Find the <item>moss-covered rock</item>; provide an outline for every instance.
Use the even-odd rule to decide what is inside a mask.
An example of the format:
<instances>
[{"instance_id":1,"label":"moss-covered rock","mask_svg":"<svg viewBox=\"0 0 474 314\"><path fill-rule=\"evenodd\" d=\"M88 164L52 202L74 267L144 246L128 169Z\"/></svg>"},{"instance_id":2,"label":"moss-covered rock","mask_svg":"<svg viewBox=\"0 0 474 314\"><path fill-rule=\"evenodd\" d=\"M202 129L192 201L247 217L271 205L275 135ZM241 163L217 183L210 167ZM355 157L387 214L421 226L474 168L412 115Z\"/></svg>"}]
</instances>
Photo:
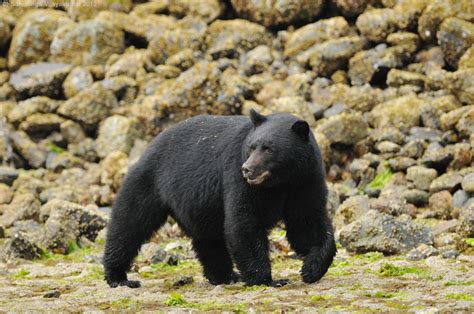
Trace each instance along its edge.
<instances>
[{"instance_id":1,"label":"moss-covered rock","mask_svg":"<svg viewBox=\"0 0 474 314\"><path fill-rule=\"evenodd\" d=\"M438 42L443 52L446 62L453 67L457 68L459 59L474 42L474 24L458 18L449 18L443 21L437 34Z\"/></svg>"},{"instance_id":2,"label":"moss-covered rock","mask_svg":"<svg viewBox=\"0 0 474 314\"><path fill-rule=\"evenodd\" d=\"M218 0L204 0L198 1L176 0L169 0L167 8L170 14L174 15L180 18L184 16L196 16L202 19L207 23L209 23L213 21L221 15L224 7L223 3Z\"/></svg>"},{"instance_id":3,"label":"moss-covered rock","mask_svg":"<svg viewBox=\"0 0 474 314\"><path fill-rule=\"evenodd\" d=\"M128 118L123 116L115 115L104 120L99 128L98 137L96 141L98 155L101 157L105 157L110 153L114 151L121 151L128 154L132 148L134 140L141 137L142 133L138 120L134 118Z\"/></svg>"},{"instance_id":4,"label":"moss-covered rock","mask_svg":"<svg viewBox=\"0 0 474 314\"><path fill-rule=\"evenodd\" d=\"M353 85L361 85L369 83L385 84L385 76L389 69L402 67L407 60L409 59L410 55L403 46L387 47L384 45L380 45L372 49L359 52L352 57L349 62L349 69L348 74Z\"/></svg>"},{"instance_id":5,"label":"moss-covered rock","mask_svg":"<svg viewBox=\"0 0 474 314\"><path fill-rule=\"evenodd\" d=\"M356 143L367 136L368 132L368 125L360 113L354 112L345 112L331 117L317 127L317 131L324 134L332 144L336 143L341 144L351 145Z\"/></svg>"},{"instance_id":6,"label":"moss-covered rock","mask_svg":"<svg viewBox=\"0 0 474 314\"><path fill-rule=\"evenodd\" d=\"M104 88L102 84L96 83L90 87L83 90L59 106L57 113L76 121L82 123L85 127L89 128L97 126L98 123L109 115L112 109L118 106L116 98L112 92Z\"/></svg>"},{"instance_id":7,"label":"moss-covered rock","mask_svg":"<svg viewBox=\"0 0 474 314\"><path fill-rule=\"evenodd\" d=\"M8 54L8 67L15 70L24 64L37 62L47 60L50 55L49 48L55 33L58 28L73 23L64 12L56 10L45 9L47 10L33 10L22 16L14 28L12 40Z\"/></svg>"},{"instance_id":8,"label":"moss-covered rock","mask_svg":"<svg viewBox=\"0 0 474 314\"><path fill-rule=\"evenodd\" d=\"M51 44L51 60L70 64L81 65L91 65L104 63L113 53L122 53L124 49L124 34L121 30L114 27L113 24L95 20L87 20L87 21L76 23L70 23L59 28L55 34Z\"/></svg>"},{"instance_id":9,"label":"moss-covered rock","mask_svg":"<svg viewBox=\"0 0 474 314\"><path fill-rule=\"evenodd\" d=\"M318 15L323 7L324 1L322 0L317 0L296 2L289 0L283 0L276 2L272 2L260 0L249 1L243 0L231 0L232 5L239 16L264 25L268 27L282 25L286 25L298 22L306 22L310 21Z\"/></svg>"},{"instance_id":10,"label":"moss-covered rock","mask_svg":"<svg viewBox=\"0 0 474 314\"><path fill-rule=\"evenodd\" d=\"M264 26L244 20L236 19L234 20L219 20L212 23L208 29L206 36L206 41L208 48L208 53L215 59L222 57L227 57L234 58L239 56L243 52L248 51L260 45L268 45L270 42L270 38Z\"/></svg>"},{"instance_id":11,"label":"moss-covered rock","mask_svg":"<svg viewBox=\"0 0 474 314\"><path fill-rule=\"evenodd\" d=\"M415 95L409 95L397 98L378 105L369 113L369 122L376 128L392 126L402 129L406 129L414 126L418 126L420 122L421 112L421 107L424 102Z\"/></svg>"},{"instance_id":12,"label":"moss-covered rock","mask_svg":"<svg viewBox=\"0 0 474 314\"><path fill-rule=\"evenodd\" d=\"M299 62L304 63L307 57L309 65L318 76L328 76L337 70L347 68L348 60L351 58L358 52L364 49L366 45L366 41L362 38L358 36L351 36L327 41L321 44L315 45L297 58Z\"/></svg>"},{"instance_id":13,"label":"moss-covered rock","mask_svg":"<svg viewBox=\"0 0 474 314\"><path fill-rule=\"evenodd\" d=\"M340 17L335 17L333 18L320 20L314 23L308 24L298 29L290 34L285 44L284 54L288 57L293 57L303 52L315 44L319 44L325 42L326 40L333 39L349 35L350 29L348 24L344 18Z\"/></svg>"},{"instance_id":14,"label":"moss-covered rock","mask_svg":"<svg viewBox=\"0 0 474 314\"><path fill-rule=\"evenodd\" d=\"M434 42L440 25L447 17L458 17L462 19L469 20L473 20L472 3L470 0L435 0L428 4L426 8L423 12L418 21L418 33L424 41L430 42Z\"/></svg>"}]
</instances>

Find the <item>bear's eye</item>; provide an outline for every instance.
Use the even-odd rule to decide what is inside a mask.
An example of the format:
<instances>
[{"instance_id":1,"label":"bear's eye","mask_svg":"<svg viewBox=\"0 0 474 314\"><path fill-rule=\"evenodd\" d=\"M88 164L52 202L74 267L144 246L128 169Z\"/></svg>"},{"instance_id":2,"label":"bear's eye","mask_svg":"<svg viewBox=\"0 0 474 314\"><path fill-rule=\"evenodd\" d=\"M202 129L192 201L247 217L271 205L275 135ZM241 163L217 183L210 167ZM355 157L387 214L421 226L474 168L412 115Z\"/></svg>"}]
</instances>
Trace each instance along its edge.
<instances>
[{"instance_id":1,"label":"bear's eye","mask_svg":"<svg viewBox=\"0 0 474 314\"><path fill-rule=\"evenodd\" d=\"M269 154L273 152L272 151L270 147L264 145L263 144L262 149L264 152Z\"/></svg>"},{"instance_id":2,"label":"bear's eye","mask_svg":"<svg viewBox=\"0 0 474 314\"><path fill-rule=\"evenodd\" d=\"M254 151L256 149L256 145L254 144L253 144L249 146L250 151Z\"/></svg>"}]
</instances>

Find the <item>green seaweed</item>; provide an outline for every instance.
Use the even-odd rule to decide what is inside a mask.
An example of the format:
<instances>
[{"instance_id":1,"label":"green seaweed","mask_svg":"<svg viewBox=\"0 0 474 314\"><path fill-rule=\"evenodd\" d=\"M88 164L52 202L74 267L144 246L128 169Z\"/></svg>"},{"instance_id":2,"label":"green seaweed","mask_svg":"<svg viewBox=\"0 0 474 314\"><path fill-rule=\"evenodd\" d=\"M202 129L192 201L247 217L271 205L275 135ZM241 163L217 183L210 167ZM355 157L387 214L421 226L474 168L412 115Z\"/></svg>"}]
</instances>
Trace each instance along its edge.
<instances>
[{"instance_id":1,"label":"green seaweed","mask_svg":"<svg viewBox=\"0 0 474 314\"><path fill-rule=\"evenodd\" d=\"M402 276L406 274L414 274L420 277L425 278L431 278L428 271L414 266L413 267L403 266L396 266L390 263L384 263L379 269L377 272L380 276L387 277L397 277Z\"/></svg>"},{"instance_id":2,"label":"green seaweed","mask_svg":"<svg viewBox=\"0 0 474 314\"><path fill-rule=\"evenodd\" d=\"M58 146L51 142L46 145L46 147L47 149L52 152L57 154L61 154L65 152L66 152L66 150Z\"/></svg>"},{"instance_id":3,"label":"green seaweed","mask_svg":"<svg viewBox=\"0 0 474 314\"><path fill-rule=\"evenodd\" d=\"M19 280L28 279L28 275L30 274L30 271L23 269L21 269L12 275L11 274L11 278L15 280Z\"/></svg>"},{"instance_id":4,"label":"green seaweed","mask_svg":"<svg viewBox=\"0 0 474 314\"><path fill-rule=\"evenodd\" d=\"M389 182L393 175L393 173L390 168L386 165L385 165L383 170L366 186L370 188L371 189L383 189L385 185Z\"/></svg>"},{"instance_id":5,"label":"green seaweed","mask_svg":"<svg viewBox=\"0 0 474 314\"><path fill-rule=\"evenodd\" d=\"M451 294L446 294L445 297L447 299L459 300L468 301L473 301L473 297L471 294L465 293L449 293Z\"/></svg>"}]
</instances>

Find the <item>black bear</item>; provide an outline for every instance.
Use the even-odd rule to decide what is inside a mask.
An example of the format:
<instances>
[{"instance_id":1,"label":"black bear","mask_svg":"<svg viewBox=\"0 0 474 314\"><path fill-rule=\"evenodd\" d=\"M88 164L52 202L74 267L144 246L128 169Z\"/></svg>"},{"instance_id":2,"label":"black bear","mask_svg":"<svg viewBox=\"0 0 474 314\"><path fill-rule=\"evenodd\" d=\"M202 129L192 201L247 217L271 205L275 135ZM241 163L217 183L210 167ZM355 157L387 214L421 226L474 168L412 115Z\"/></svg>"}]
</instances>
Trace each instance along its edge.
<instances>
[{"instance_id":1,"label":"black bear","mask_svg":"<svg viewBox=\"0 0 474 314\"><path fill-rule=\"evenodd\" d=\"M286 284L285 280L272 280L267 233L276 223L282 220L286 226L288 241L297 254L304 256L304 262L301 272L303 281L310 283L317 281L326 273L336 252L332 226L326 210L327 192L321 155L315 139L307 123L290 114L276 114L265 116L251 110L250 118L242 116L198 116L184 121L164 131L154 139L138 162L130 170L117 195L108 227L104 257L105 279L111 287L126 286L133 288L140 286L140 282L128 280L126 274L141 246L153 233L162 226L170 215L192 240L192 244L203 267L204 275L212 285L227 284L240 277L232 270L235 263L245 284L280 286Z\"/></svg>"}]
</instances>

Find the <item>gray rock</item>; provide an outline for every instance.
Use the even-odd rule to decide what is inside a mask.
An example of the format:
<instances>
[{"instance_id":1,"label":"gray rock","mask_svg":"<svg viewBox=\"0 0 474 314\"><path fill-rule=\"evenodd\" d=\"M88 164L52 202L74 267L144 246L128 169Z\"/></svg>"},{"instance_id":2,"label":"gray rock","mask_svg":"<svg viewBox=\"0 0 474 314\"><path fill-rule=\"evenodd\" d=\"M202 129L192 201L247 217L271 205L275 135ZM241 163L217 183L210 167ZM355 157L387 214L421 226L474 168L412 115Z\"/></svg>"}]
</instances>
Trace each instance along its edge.
<instances>
[{"instance_id":1,"label":"gray rock","mask_svg":"<svg viewBox=\"0 0 474 314\"><path fill-rule=\"evenodd\" d=\"M98 137L96 141L98 155L103 158L107 156L111 152L119 150L128 154L133 146L135 139L140 138L142 133L138 120L134 118L129 118L122 116L115 115L104 120L99 128Z\"/></svg>"},{"instance_id":2,"label":"gray rock","mask_svg":"<svg viewBox=\"0 0 474 314\"><path fill-rule=\"evenodd\" d=\"M388 141L383 141L376 144L375 147L377 151L383 154L388 153L395 153L399 151L400 150L400 146L398 144Z\"/></svg>"},{"instance_id":3,"label":"gray rock","mask_svg":"<svg viewBox=\"0 0 474 314\"><path fill-rule=\"evenodd\" d=\"M193 1L181 0L171 0L167 3L168 7L169 13L178 17L189 16L195 16L201 18L208 23L210 23L221 15L224 8L224 5L218 0Z\"/></svg>"},{"instance_id":4,"label":"gray rock","mask_svg":"<svg viewBox=\"0 0 474 314\"><path fill-rule=\"evenodd\" d=\"M459 208L463 207L469 198L469 194L462 190L458 190L453 194L452 203L452 207L455 208Z\"/></svg>"},{"instance_id":5,"label":"gray rock","mask_svg":"<svg viewBox=\"0 0 474 314\"><path fill-rule=\"evenodd\" d=\"M362 217L366 215L369 209L369 200L367 196L352 196L345 200L339 207L336 212L334 217L333 222L336 228L337 229L341 228L346 225L353 222Z\"/></svg>"},{"instance_id":6,"label":"gray rock","mask_svg":"<svg viewBox=\"0 0 474 314\"><path fill-rule=\"evenodd\" d=\"M350 30L349 25L345 19L341 17L334 17L332 18L320 20L314 23L308 24L296 30L288 36L285 46L284 52L285 56L292 57L298 55L314 45L322 43L328 40L343 37L349 35Z\"/></svg>"},{"instance_id":7,"label":"gray rock","mask_svg":"<svg viewBox=\"0 0 474 314\"><path fill-rule=\"evenodd\" d=\"M260 45L269 45L269 36L264 27L260 25L243 20L236 19L234 20L219 20L212 23L208 29L206 40L208 47L208 53L215 59L222 57L229 57L234 58L240 56L243 52L248 51Z\"/></svg>"},{"instance_id":8,"label":"gray rock","mask_svg":"<svg viewBox=\"0 0 474 314\"><path fill-rule=\"evenodd\" d=\"M25 132L21 131L16 132L12 132L10 135L11 141L12 139L13 146L28 163L31 167L36 168L40 168L44 163L46 159L46 152L40 148L37 144L32 141Z\"/></svg>"},{"instance_id":9,"label":"gray rock","mask_svg":"<svg viewBox=\"0 0 474 314\"><path fill-rule=\"evenodd\" d=\"M461 208L461 210L459 214L459 221L460 223L456 230L457 234L458 234L462 237L474 237L474 201L468 202L470 201L468 201L465 206Z\"/></svg>"},{"instance_id":10,"label":"gray rock","mask_svg":"<svg viewBox=\"0 0 474 314\"><path fill-rule=\"evenodd\" d=\"M247 75L252 75L261 73L265 71L273 61L273 57L271 49L267 46L263 45L260 45L250 51L241 57L241 62L244 70Z\"/></svg>"},{"instance_id":11,"label":"gray rock","mask_svg":"<svg viewBox=\"0 0 474 314\"><path fill-rule=\"evenodd\" d=\"M464 177L461 184L464 191L470 193L474 193L474 173L471 173L465 176Z\"/></svg>"},{"instance_id":12,"label":"gray rock","mask_svg":"<svg viewBox=\"0 0 474 314\"><path fill-rule=\"evenodd\" d=\"M354 144L365 137L368 132L368 124L360 113L352 112L354 113L343 113L329 118L317 128L317 131L322 133L328 138L331 143L340 143L349 145Z\"/></svg>"},{"instance_id":13,"label":"gray rock","mask_svg":"<svg viewBox=\"0 0 474 314\"><path fill-rule=\"evenodd\" d=\"M16 233L5 245L5 254L7 258L20 258L30 260L36 259L42 257L42 251L38 245L34 243L29 240L22 234Z\"/></svg>"},{"instance_id":14,"label":"gray rock","mask_svg":"<svg viewBox=\"0 0 474 314\"><path fill-rule=\"evenodd\" d=\"M353 85L363 85L367 83L385 83L385 76L389 69L394 68L401 68L408 58L405 47L401 46L389 47L385 45L380 45L370 50L365 50L357 53L349 60L349 69L348 74Z\"/></svg>"},{"instance_id":15,"label":"gray rock","mask_svg":"<svg viewBox=\"0 0 474 314\"><path fill-rule=\"evenodd\" d=\"M59 108L57 112L62 115L70 118L73 120L80 122L87 128L95 127L98 123L109 115L112 109L118 106L117 101L113 93L105 89L102 84L97 83L80 92L62 104Z\"/></svg>"},{"instance_id":16,"label":"gray rock","mask_svg":"<svg viewBox=\"0 0 474 314\"><path fill-rule=\"evenodd\" d=\"M173 287L180 287L188 284L192 284L194 281L194 280L192 276L181 276L181 277L174 281L173 283Z\"/></svg>"},{"instance_id":17,"label":"gray rock","mask_svg":"<svg viewBox=\"0 0 474 314\"><path fill-rule=\"evenodd\" d=\"M63 94L62 84L71 69L70 65L59 63L50 63L45 62L41 63L37 63L21 67L17 72L11 74L9 82L22 98L28 98L34 96L47 96L53 98L60 98Z\"/></svg>"},{"instance_id":18,"label":"gray rock","mask_svg":"<svg viewBox=\"0 0 474 314\"><path fill-rule=\"evenodd\" d=\"M470 166L473 157L474 151L469 143L456 143L458 144L454 144L454 148L453 159L450 165L452 169L457 170L464 169ZM471 189L474 191L474 185Z\"/></svg>"},{"instance_id":19,"label":"gray rock","mask_svg":"<svg viewBox=\"0 0 474 314\"><path fill-rule=\"evenodd\" d=\"M296 2L289 0L283 0L276 2L271 2L258 0L254 1L231 0L232 5L239 17L242 17L264 25L268 27L292 24L298 22L308 22L314 19L320 12L323 7L324 2L323 0L319 0Z\"/></svg>"},{"instance_id":20,"label":"gray rock","mask_svg":"<svg viewBox=\"0 0 474 314\"><path fill-rule=\"evenodd\" d=\"M439 130L427 128L419 127L414 127L410 129L410 136L408 136L407 141L426 140L432 142L437 142L441 141L441 138L442 134Z\"/></svg>"},{"instance_id":21,"label":"gray rock","mask_svg":"<svg viewBox=\"0 0 474 314\"><path fill-rule=\"evenodd\" d=\"M430 193L440 192L438 191L446 190L452 193L454 193L461 185L462 179L463 179L461 175L458 175L460 174L456 172L452 172L450 173L446 173L432 181L429 188Z\"/></svg>"},{"instance_id":22,"label":"gray rock","mask_svg":"<svg viewBox=\"0 0 474 314\"><path fill-rule=\"evenodd\" d=\"M67 98L71 98L81 91L87 88L93 84L93 79L92 75L86 68L82 67L76 67L68 74L63 83L63 87L64 93Z\"/></svg>"},{"instance_id":23,"label":"gray rock","mask_svg":"<svg viewBox=\"0 0 474 314\"><path fill-rule=\"evenodd\" d=\"M416 160L413 159L408 157L394 157L396 158L389 159L388 164L389 162L390 169L395 172L405 172L407 168L411 167L415 165L416 165Z\"/></svg>"},{"instance_id":24,"label":"gray rock","mask_svg":"<svg viewBox=\"0 0 474 314\"><path fill-rule=\"evenodd\" d=\"M416 224L406 215L396 218L390 215L379 212L375 210L370 210L365 216L350 224L342 228L340 232L340 241L343 247L352 252L361 253L373 251L378 251L387 254L396 254L405 253L423 243L428 244L432 244L432 235L430 229Z\"/></svg>"},{"instance_id":25,"label":"gray rock","mask_svg":"<svg viewBox=\"0 0 474 314\"><path fill-rule=\"evenodd\" d=\"M364 38L357 36L350 36L329 40L323 43L315 45L297 57L297 61L304 66L308 63L315 73L319 76L329 76L338 70L346 68L349 60L351 58L358 52L364 49L367 44L366 40Z\"/></svg>"},{"instance_id":26,"label":"gray rock","mask_svg":"<svg viewBox=\"0 0 474 314\"><path fill-rule=\"evenodd\" d=\"M429 145L425 151L421 159L422 163L428 167L437 168L444 168L452 161L453 157L453 151L447 147L442 147L439 143L435 142Z\"/></svg>"},{"instance_id":27,"label":"gray rock","mask_svg":"<svg viewBox=\"0 0 474 314\"><path fill-rule=\"evenodd\" d=\"M124 35L122 31L116 28L111 24L96 20L89 20L83 22L68 24L61 26L55 34L50 46L51 56L51 60L68 64L83 65L104 64L110 56L115 53L119 54L123 52L124 48Z\"/></svg>"},{"instance_id":28,"label":"gray rock","mask_svg":"<svg viewBox=\"0 0 474 314\"><path fill-rule=\"evenodd\" d=\"M401 97L379 104L369 113L369 121L375 128L392 127L396 127L400 129L408 129L414 126L418 126L420 122L421 112L421 108L424 102L415 95L409 95Z\"/></svg>"},{"instance_id":29,"label":"gray rock","mask_svg":"<svg viewBox=\"0 0 474 314\"><path fill-rule=\"evenodd\" d=\"M19 171L14 168L10 167L0 166L0 182L11 186L14 181L15 181L19 174L18 172Z\"/></svg>"},{"instance_id":30,"label":"gray rock","mask_svg":"<svg viewBox=\"0 0 474 314\"><path fill-rule=\"evenodd\" d=\"M43 298L59 298L61 294L62 293L58 290L54 290L46 292L43 296Z\"/></svg>"},{"instance_id":31,"label":"gray rock","mask_svg":"<svg viewBox=\"0 0 474 314\"><path fill-rule=\"evenodd\" d=\"M402 156L406 156L410 158L418 159L419 158L423 155L425 147L424 141L418 140L416 141L409 141L406 145L402 147L400 153Z\"/></svg>"},{"instance_id":32,"label":"gray rock","mask_svg":"<svg viewBox=\"0 0 474 314\"><path fill-rule=\"evenodd\" d=\"M38 220L40 212L40 203L38 199L32 194L19 194L14 197L11 203L7 205L3 205L0 211L4 213L0 218L0 225L7 227L12 226L16 221L21 220L25 220L29 219Z\"/></svg>"},{"instance_id":33,"label":"gray rock","mask_svg":"<svg viewBox=\"0 0 474 314\"><path fill-rule=\"evenodd\" d=\"M438 175L437 171L435 169L427 168L419 166L414 166L407 169L407 179L413 182L414 184L418 189L427 191L429 188L431 183Z\"/></svg>"},{"instance_id":34,"label":"gray rock","mask_svg":"<svg viewBox=\"0 0 474 314\"><path fill-rule=\"evenodd\" d=\"M33 114L38 113L52 113L59 107L60 101L54 100L44 96L36 96L19 102L8 114L8 120L12 123L17 124L23 121L28 117Z\"/></svg>"},{"instance_id":35,"label":"gray rock","mask_svg":"<svg viewBox=\"0 0 474 314\"><path fill-rule=\"evenodd\" d=\"M19 129L24 131L32 135L40 133L50 133L54 131L59 131L60 125L65 119L55 114L49 113L43 114L37 113L29 116L19 125Z\"/></svg>"},{"instance_id":36,"label":"gray rock","mask_svg":"<svg viewBox=\"0 0 474 314\"><path fill-rule=\"evenodd\" d=\"M60 124L60 130L61 134L65 140L69 143L79 143L86 139L86 135L80 124L77 123L71 120L67 120Z\"/></svg>"},{"instance_id":37,"label":"gray rock","mask_svg":"<svg viewBox=\"0 0 474 314\"><path fill-rule=\"evenodd\" d=\"M429 198L429 193L425 191L417 189L409 189L405 191L404 191L402 196L407 202L415 205L416 206L422 206L428 202Z\"/></svg>"},{"instance_id":38,"label":"gray rock","mask_svg":"<svg viewBox=\"0 0 474 314\"><path fill-rule=\"evenodd\" d=\"M451 194L447 191L440 191L440 192L433 193L429 199L429 206L433 211L435 213L435 217L438 218L443 219L447 219L451 217L452 205L452 198Z\"/></svg>"},{"instance_id":39,"label":"gray rock","mask_svg":"<svg viewBox=\"0 0 474 314\"><path fill-rule=\"evenodd\" d=\"M442 254L441 254L443 258L450 259L456 259L459 255L460 254L459 251L453 249L450 249L443 251Z\"/></svg>"},{"instance_id":40,"label":"gray rock","mask_svg":"<svg viewBox=\"0 0 474 314\"><path fill-rule=\"evenodd\" d=\"M404 214L408 214L408 208L406 200L402 197L397 195L392 195L388 196L383 194L377 199L370 199L369 204L371 209L379 210L377 211L394 216L399 216ZM386 193L385 189L383 193Z\"/></svg>"}]
</instances>

